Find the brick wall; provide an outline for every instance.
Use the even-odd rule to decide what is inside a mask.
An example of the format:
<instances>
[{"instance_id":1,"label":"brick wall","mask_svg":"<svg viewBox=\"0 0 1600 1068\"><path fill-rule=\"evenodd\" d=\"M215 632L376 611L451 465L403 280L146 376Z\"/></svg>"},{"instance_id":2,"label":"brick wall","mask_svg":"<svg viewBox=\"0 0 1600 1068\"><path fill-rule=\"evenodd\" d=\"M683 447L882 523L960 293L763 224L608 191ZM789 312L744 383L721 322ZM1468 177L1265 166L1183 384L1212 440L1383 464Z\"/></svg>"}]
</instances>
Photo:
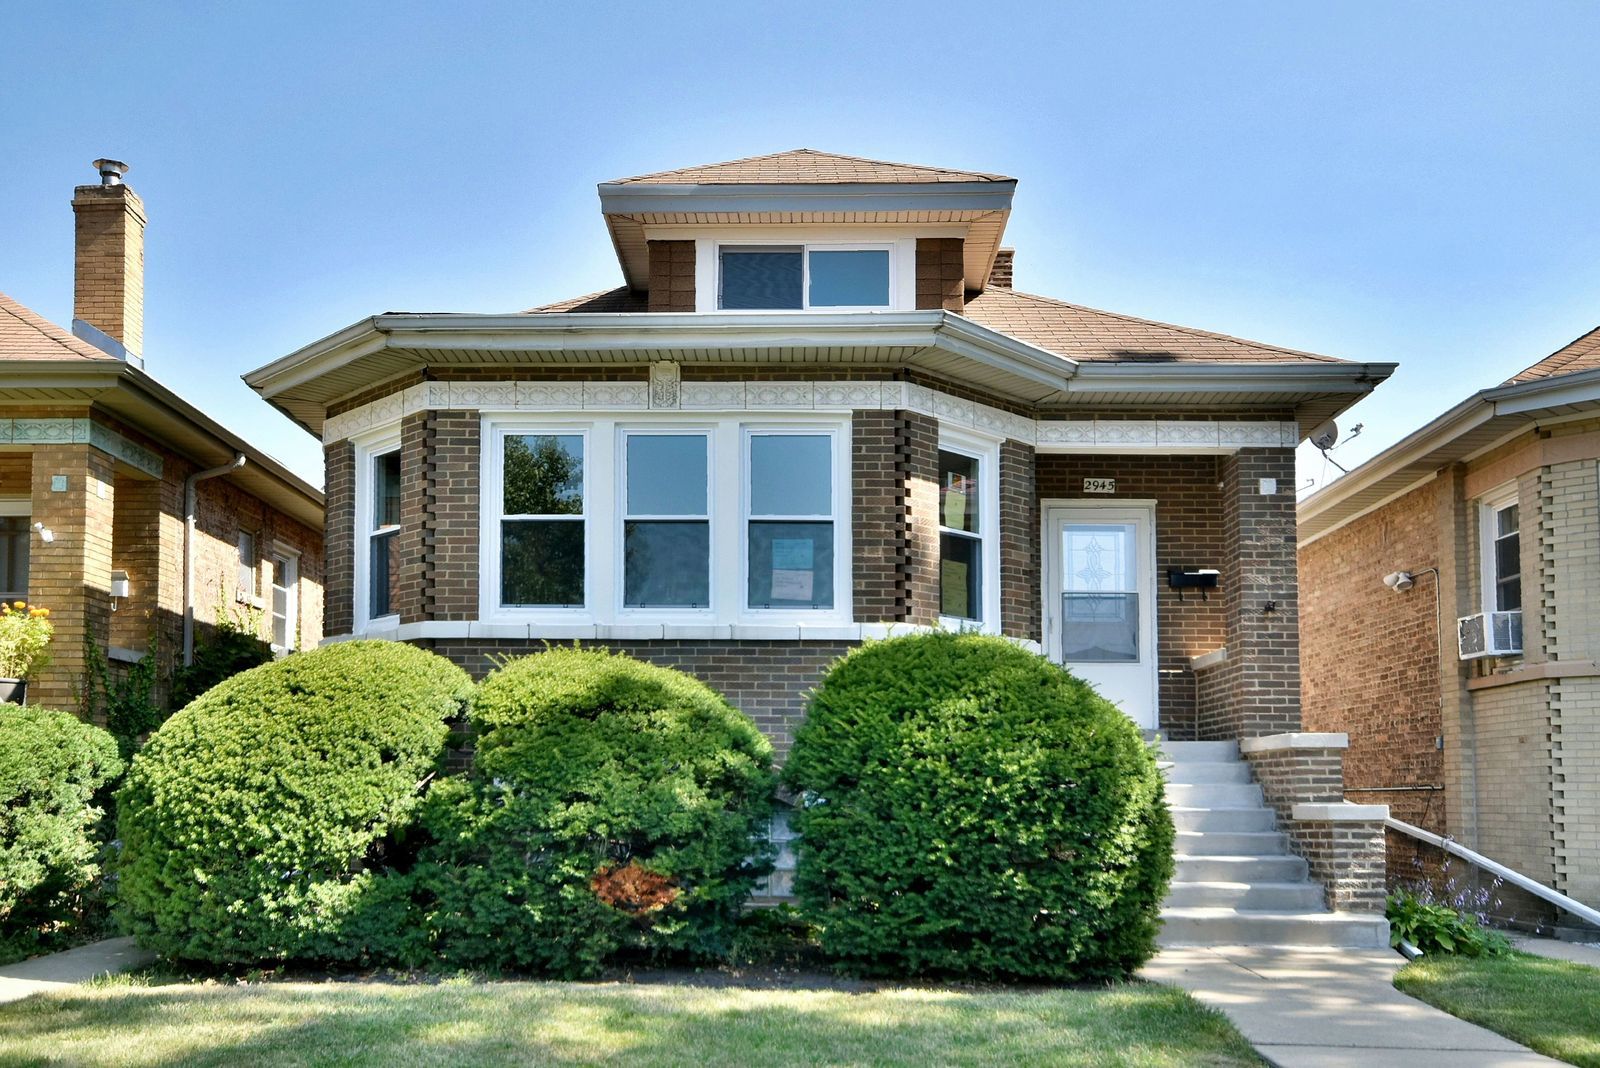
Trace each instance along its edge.
<instances>
[{"instance_id":1,"label":"brick wall","mask_svg":"<svg viewBox=\"0 0 1600 1068\"><path fill-rule=\"evenodd\" d=\"M354 556L356 475L354 446L348 440L325 447L326 547L325 561L324 614L326 633L330 635L349 634L353 628Z\"/></svg>"},{"instance_id":2,"label":"brick wall","mask_svg":"<svg viewBox=\"0 0 1600 1068\"><path fill-rule=\"evenodd\" d=\"M1399 570L1418 572L1438 565L1437 483L1431 483L1299 549L1303 721L1306 730L1346 732L1351 740L1344 760L1346 787L1357 801L1388 804L1396 817L1438 833L1447 833L1444 799L1434 790L1362 792L1363 787L1443 786L1443 755L1434 742L1443 733L1439 692L1440 636L1435 627L1435 575L1419 573L1413 590L1398 595L1380 581L1385 574ZM1410 856L1396 856L1396 870L1410 866Z\"/></svg>"},{"instance_id":3,"label":"brick wall","mask_svg":"<svg viewBox=\"0 0 1600 1068\"><path fill-rule=\"evenodd\" d=\"M391 605L402 624L424 620L424 591L428 576L423 552L424 523L431 504L432 488L427 474L430 468L429 453L433 438L429 431L430 413L421 411L402 418L400 451L401 503L400 529L395 536L391 551L391 566L396 572Z\"/></svg>"},{"instance_id":4,"label":"brick wall","mask_svg":"<svg viewBox=\"0 0 1600 1068\"><path fill-rule=\"evenodd\" d=\"M479 603L479 468L481 425L478 413L465 411L437 411L429 413L429 447L425 478L429 494L422 541L425 556L427 583L424 593L424 618L443 620L468 620L477 618Z\"/></svg>"},{"instance_id":5,"label":"brick wall","mask_svg":"<svg viewBox=\"0 0 1600 1068\"><path fill-rule=\"evenodd\" d=\"M694 312L696 303L695 279L696 257L694 240L677 240L667 241L653 240L647 242L649 281L647 311L652 312Z\"/></svg>"},{"instance_id":6,"label":"brick wall","mask_svg":"<svg viewBox=\"0 0 1600 1068\"><path fill-rule=\"evenodd\" d=\"M1178 591L1166 588L1164 576L1167 567L1222 567L1222 501L1217 489L1219 458L1213 456L1073 455L1039 454L1036 460L1038 498L1099 501L1156 499L1157 624L1160 725L1174 739L1194 738L1197 734L1195 678L1189 658L1221 648L1227 640L1226 604L1215 590L1206 601L1192 590L1180 600ZM1035 634L1040 610L1037 595L1040 527L1037 520L1029 519L1028 536L1034 577L1031 582ZM1081 490L1084 477L1115 477L1117 494L1085 496Z\"/></svg>"},{"instance_id":7,"label":"brick wall","mask_svg":"<svg viewBox=\"0 0 1600 1068\"><path fill-rule=\"evenodd\" d=\"M1001 623L1003 633L1011 637L1040 641L1042 606L1040 598L1039 530L1040 526L1035 452L1032 447L1007 439L1000 446L999 496L1000 510L998 525L1000 539Z\"/></svg>"},{"instance_id":8,"label":"brick wall","mask_svg":"<svg viewBox=\"0 0 1600 1068\"><path fill-rule=\"evenodd\" d=\"M1334 910L1382 913L1385 909L1386 887L1385 833L1381 821L1297 821L1294 839L1296 849L1307 861L1311 878L1323 884L1327 907Z\"/></svg>"},{"instance_id":9,"label":"brick wall","mask_svg":"<svg viewBox=\"0 0 1600 1068\"><path fill-rule=\"evenodd\" d=\"M162 481L146 476L118 471L114 477L114 511L111 566L128 574L130 595L118 605L110 618L109 641L111 645L131 649L145 649L152 629L159 619L162 569L161 514L162 502Z\"/></svg>"},{"instance_id":10,"label":"brick wall","mask_svg":"<svg viewBox=\"0 0 1600 1068\"><path fill-rule=\"evenodd\" d=\"M103 643L109 630L109 590L114 522L113 459L89 445L51 445L34 447L32 469L32 518L52 530L55 539L47 544L35 537L30 546L29 600L50 609L56 633L51 648L51 663L30 682L29 703L73 712L82 710L91 634ZM57 475L65 479L65 489L52 488Z\"/></svg>"},{"instance_id":11,"label":"brick wall","mask_svg":"<svg viewBox=\"0 0 1600 1068\"><path fill-rule=\"evenodd\" d=\"M940 614L940 555L939 530L938 422L933 418L912 412L897 412L903 437L902 458L905 484L907 536L909 548L906 583L909 601L907 621L919 625L936 625Z\"/></svg>"},{"instance_id":12,"label":"brick wall","mask_svg":"<svg viewBox=\"0 0 1600 1068\"><path fill-rule=\"evenodd\" d=\"M908 617L910 595L907 584L910 547L907 539L904 442L903 425L898 412L863 410L852 413L852 540L855 619L862 621L902 621Z\"/></svg>"},{"instance_id":13,"label":"brick wall","mask_svg":"<svg viewBox=\"0 0 1600 1068\"><path fill-rule=\"evenodd\" d=\"M921 309L942 309L959 313L964 310L964 241L959 238L919 238L916 242L915 258L916 280L916 308Z\"/></svg>"},{"instance_id":14,"label":"brick wall","mask_svg":"<svg viewBox=\"0 0 1600 1068\"><path fill-rule=\"evenodd\" d=\"M780 763L787 753L796 727L803 720L808 695L832 663L856 644L849 642L708 641L670 640L666 641L616 641L584 643L585 648L608 648L648 662L684 671L706 682L748 715L774 743ZM494 667L491 658L536 652L545 647L543 642L440 640L415 643L439 652L479 679Z\"/></svg>"}]
</instances>

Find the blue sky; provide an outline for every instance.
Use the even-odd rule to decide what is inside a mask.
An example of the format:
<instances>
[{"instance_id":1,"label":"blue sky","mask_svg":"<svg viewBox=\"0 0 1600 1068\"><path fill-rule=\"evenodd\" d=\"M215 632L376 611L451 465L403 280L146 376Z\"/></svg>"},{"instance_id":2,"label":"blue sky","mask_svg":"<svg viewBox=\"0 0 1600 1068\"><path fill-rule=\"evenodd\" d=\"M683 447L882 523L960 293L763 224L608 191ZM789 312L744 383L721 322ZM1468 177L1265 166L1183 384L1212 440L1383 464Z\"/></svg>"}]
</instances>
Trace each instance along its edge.
<instances>
[{"instance_id":1,"label":"blue sky","mask_svg":"<svg viewBox=\"0 0 1600 1068\"><path fill-rule=\"evenodd\" d=\"M1342 421L1366 430L1334 455L1350 467L1474 390L1500 381L1600 322L1600 81L1593 77L1600 7L1591 3L938 4L914 3L451 4L5 4L0 65L9 150L0 155L0 288L62 324L71 321L71 186L95 180L88 162L102 154L126 160L148 208L146 354L152 372L320 484L317 443L254 397L237 376L362 317L383 310L505 311L611 286L620 279L594 196L598 180L802 146L888 159L996 171L1021 179L1007 241L1017 247L1017 287L1090 305L1359 360L1399 360L1401 372ZM1302 480L1324 476L1322 460L1302 458Z\"/></svg>"}]
</instances>

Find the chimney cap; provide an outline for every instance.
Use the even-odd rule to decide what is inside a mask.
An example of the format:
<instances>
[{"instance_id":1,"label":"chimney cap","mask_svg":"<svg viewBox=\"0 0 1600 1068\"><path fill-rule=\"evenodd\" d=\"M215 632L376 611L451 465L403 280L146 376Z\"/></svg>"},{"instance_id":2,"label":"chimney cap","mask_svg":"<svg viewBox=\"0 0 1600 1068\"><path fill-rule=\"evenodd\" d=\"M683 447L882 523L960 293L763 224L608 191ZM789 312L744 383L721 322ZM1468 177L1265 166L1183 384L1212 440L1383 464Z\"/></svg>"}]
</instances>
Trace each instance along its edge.
<instances>
[{"instance_id":1,"label":"chimney cap","mask_svg":"<svg viewBox=\"0 0 1600 1068\"><path fill-rule=\"evenodd\" d=\"M99 173L102 186L114 186L122 184L122 178L130 168L128 164L117 160L101 158L93 161L93 165Z\"/></svg>"}]
</instances>

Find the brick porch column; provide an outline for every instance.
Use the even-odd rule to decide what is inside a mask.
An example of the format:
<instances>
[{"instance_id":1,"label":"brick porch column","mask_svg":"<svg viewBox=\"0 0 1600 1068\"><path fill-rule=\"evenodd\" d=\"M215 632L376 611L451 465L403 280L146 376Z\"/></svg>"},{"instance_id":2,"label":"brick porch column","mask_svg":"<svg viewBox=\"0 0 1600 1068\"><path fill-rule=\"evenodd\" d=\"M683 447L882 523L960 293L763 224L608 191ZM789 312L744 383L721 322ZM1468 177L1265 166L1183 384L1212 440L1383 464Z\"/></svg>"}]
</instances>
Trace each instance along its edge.
<instances>
[{"instance_id":1,"label":"brick porch column","mask_svg":"<svg viewBox=\"0 0 1600 1068\"><path fill-rule=\"evenodd\" d=\"M1226 605L1226 660L1207 670L1217 675L1201 683L1200 737L1229 739L1298 731L1301 727L1294 464L1294 450L1287 448L1243 449L1218 464L1223 511L1223 595Z\"/></svg>"},{"instance_id":2,"label":"brick porch column","mask_svg":"<svg viewBox=\"0 0 1600 1068\"><path fill-rule=\"evenodd\" d=\"M104 655L110 623L109 587L114 529L114 486L113 459L88 444L70 445L40 445L34 449L32 461L32 519L51 531L54 539L47 544L37 532L31 540L29 597L36 604L50 609L55 629L50 665L30 682L28 704L82 713L90 655Z\"/></svg>"}]
</instances>

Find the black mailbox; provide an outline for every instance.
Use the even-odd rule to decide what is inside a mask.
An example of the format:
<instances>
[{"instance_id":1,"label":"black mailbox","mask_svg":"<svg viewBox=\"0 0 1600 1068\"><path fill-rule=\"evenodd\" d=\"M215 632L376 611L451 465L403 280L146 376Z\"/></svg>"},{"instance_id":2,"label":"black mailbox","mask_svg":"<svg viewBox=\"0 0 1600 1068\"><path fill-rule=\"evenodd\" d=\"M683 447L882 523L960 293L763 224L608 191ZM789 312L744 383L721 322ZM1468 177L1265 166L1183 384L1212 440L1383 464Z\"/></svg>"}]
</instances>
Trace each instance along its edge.
<instances>
[{"instance_id":1,"label":"black mailbox","mask_svg":"<svg viewBox=\"0 0 1600 1068\"><path fill-rule=\"evenodd\" d=\"M1167 572L1167 583L1170 588L1179 591L1179 599L1182 600L1182 590L1195 589L1201 592L1203 600L1208 599L1207 591L1217 588L1220 575L1219 570L1212 568L1169 568Z\"/></svg>"}]
</instances>

